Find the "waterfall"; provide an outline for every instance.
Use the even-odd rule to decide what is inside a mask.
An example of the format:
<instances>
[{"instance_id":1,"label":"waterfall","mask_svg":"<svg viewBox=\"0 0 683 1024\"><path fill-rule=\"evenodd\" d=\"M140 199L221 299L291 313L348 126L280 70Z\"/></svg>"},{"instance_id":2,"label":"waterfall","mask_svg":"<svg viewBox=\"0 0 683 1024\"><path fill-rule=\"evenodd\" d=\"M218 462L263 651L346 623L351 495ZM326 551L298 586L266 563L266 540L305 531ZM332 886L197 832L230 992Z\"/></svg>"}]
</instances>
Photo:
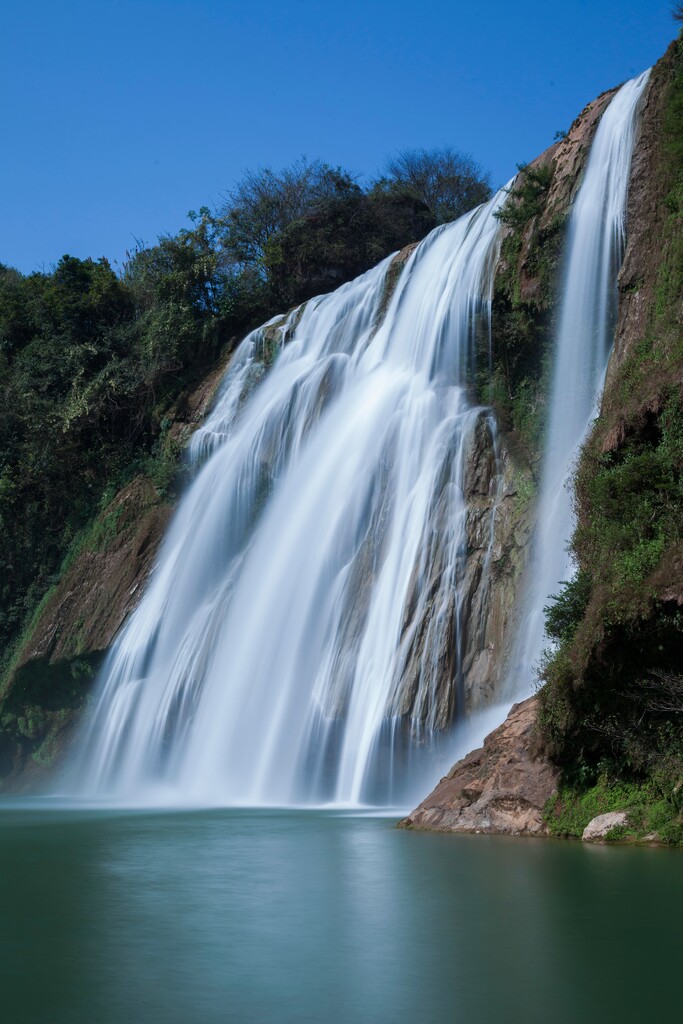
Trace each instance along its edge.
<instances>
[{"instance_id":1,"label":"waterfall","mask_svg":"<svg viewBox=\"0 0 683 1024\"><path fill-rule=\"evenodd\" d=\"M405 776L463 710L462 656L465 632L481 628L462 606L458 588L467 552L464 473L474 430L483 423L496 453L494 416L473 401L472 383L477 344L487 344L502 191L485 205L430 234L410 256L389 299L390 259L332 294L317 298L249 335L235 353L213 412L193 440L190 454L196 473L168 531L146 594L108 655L68 787L86 795L137 799L167 793L172 800L226 803L385 802L405 797ZM486 527L493 537L494 494Z\"/></svg>"},{"instance_id":2,"label":"waterfall","mask_svg":"<svg viewBox=\"0 0 683 1024\"><path fill-rule=\"evenodd\" d=\"M535 668L544 646L544 609L552 595L574 572L568 547L574 527L571 482L576 459L599 409L599 403L613 340L617 303L617 278L624 254L626 201L639 102L649 78L649 70L619 88L600 120L587 162L584 177L571 212L565 254L559 320L554 349L552 381L537 514L537 525L528 571L529 585L524 599L525 613L514 645L506 690L511 697L528 696L535 679Z\"/></svg>"},{"instance_id":3,"label":"waterfall","mask_svg":"<svg viewBox=\"0 0 683 1024\"><path fill-rule=\"evenodd\" d=\"M493 412L475 403L473 382L477 350L491 344L490 313L504 188L488 203L430 234L414 251L397 277L392 258L331 294L316 298L248 335L233 356L213 411L190 445L194 478L173 519L145 595L108 655L65 788L89 796L227 804L386 803L408 799L421 784L416 769L433 761L439 741L466 711L465 653L485 631L490 557L483 558L477 615L465 604L463 581L468 554L466 472L475 437L484 430L494 469L479 529L491 552L500 482L495 467L499 449ZM543 641L543 606L571 569L566 548L573 524L568 483L575 457L594 416L612 339L617 275L624 246L624 213L638 103L648 72L619 89L600 121L570 219L536 532L523 610L503 697L528 692Z\"/></svg>"}]
</instances>

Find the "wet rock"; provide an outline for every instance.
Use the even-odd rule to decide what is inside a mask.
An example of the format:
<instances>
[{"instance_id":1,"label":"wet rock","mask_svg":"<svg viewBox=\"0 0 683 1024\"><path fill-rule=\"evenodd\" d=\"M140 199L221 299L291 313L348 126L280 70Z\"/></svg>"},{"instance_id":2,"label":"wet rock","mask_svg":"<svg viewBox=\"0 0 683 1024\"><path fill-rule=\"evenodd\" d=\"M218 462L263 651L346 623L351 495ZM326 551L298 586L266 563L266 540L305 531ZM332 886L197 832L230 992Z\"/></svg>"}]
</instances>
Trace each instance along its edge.
<instances>
[{"instance_id":1,"label":"wet rock","mask_svg":"<svg viewBox=\"0 0 683 1024\"><path fill-rule=\"evenodd\" d=\"M530 496L534 491L530 463L513 447L507 434L499 434L495 457L490 429L478 428L470 457L472 466L466 475L469 484L467 522L468 553L462 582L463 606L467 609L465 634L461 648L464 704L468 713L487 706L499 691L511 639L516 626L519 607L516 599L526 564L531 531L532 501L521 496L519 487ZM482 451L488 445L489 455Z\"/></svg>"},{"instance_id":2,"label":"wet rock","mask_svg":"<svg viewBox=\"0 0 683 1024\"><path fill-rule=\"evenodd\" d=\"M474 751L458 762L425 800L400 823L401 827L447 832L473 833L477 832L516 835L546 835L548 831L543 819L543 809L546 802L556 792L558 772L551 764L532 755L538 699L533 697L513 706L504 723L487 737L482 748Z\"/></svg>"},{"instance_id":3,"label":"wet rock","mask_svg":"<svg viewBox=\"0 0 683 1024\"><path fill-rule=\"evenodd\" d=\"M463 489L467 499L490 496L496 477L496 460L490 420L488 414L481 414L478 419L469 443L466 461Z\"/></svg>"}]
</instances>

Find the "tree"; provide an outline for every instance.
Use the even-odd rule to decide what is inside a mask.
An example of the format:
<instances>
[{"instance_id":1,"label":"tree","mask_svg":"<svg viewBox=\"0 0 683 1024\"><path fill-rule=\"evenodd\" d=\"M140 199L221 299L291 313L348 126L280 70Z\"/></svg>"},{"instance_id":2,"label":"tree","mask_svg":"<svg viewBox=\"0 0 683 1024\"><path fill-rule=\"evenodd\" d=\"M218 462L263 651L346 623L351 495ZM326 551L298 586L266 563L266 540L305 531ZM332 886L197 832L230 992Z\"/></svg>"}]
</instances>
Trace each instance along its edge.
<instances>
[{"instance_id":1,"label":"tree","mask_svg":"<svg viewBox=\"0 0 683 1024\"><path fill-rule=\"evenodd\" d=\"M340 168L333 168L322 161L312 161L302 158L280 172L275 172L269 168L246 172L241 180L227 195L226 204L217 214L223 225L222 242L226 257L241 265L262 267L268 242L290 224L312 212L320 202L360 193L360 189L351 176Z\"/></svg>"},{"instance_id":2,"label":"tree","mask_svg":"<svg viewBox=\"0 0 683 1024\"><path fill-rule=\"evenodd\" d=\"M680 2L675 3L672 10L672 15L675 21L683 22L683 0L680 0Z\"/></svg>"},{"instance_id":3,"label":"tree","mask_svg":"<svg viewBox=\"0 0 683 1024\"><path fill-rule=\"evenodd\" d=\"M359 191L354 194L327 199L317 204L314 211L294 221L271 239L266 246L265 265L272 294L276 303L285 306L296 304L317 294L331 290L371 268L390 253L422 238L436 225L433 216L424 203L405 193L364 193Z\"/></svg>"},{"instance_id":4,"label":"tree","mask_svg":"<svg viewBox=\"0 0 683 1024\"><path fill-rule=\"evenodd\" d=\"M448 146L431 149L411 149L402 151L387 161L385 176L376 183L377 188L390 191L406 193L425 203L438 223L444 223L455 219L486 200L491 196L490 177L470 156L460 153Z\"/></svg>"},{"instance_id":5,"label":"tree","mask_svg":"<svg viewBox=\"0 0 683 1024\"><path fill-rule=\"evenodd\" d=\"M198 314L217 314L220 288L217 270L216 234L218 229L216 220L205 206L198 213L191 211L188 215L194 226L190 229L181 229L176 236L166 235L160 236L155 246L137 245L124 266L123 279L135 296L138 309L144 311L164 302L174 302L184 304Z\"/></svg>"}]
</instances>

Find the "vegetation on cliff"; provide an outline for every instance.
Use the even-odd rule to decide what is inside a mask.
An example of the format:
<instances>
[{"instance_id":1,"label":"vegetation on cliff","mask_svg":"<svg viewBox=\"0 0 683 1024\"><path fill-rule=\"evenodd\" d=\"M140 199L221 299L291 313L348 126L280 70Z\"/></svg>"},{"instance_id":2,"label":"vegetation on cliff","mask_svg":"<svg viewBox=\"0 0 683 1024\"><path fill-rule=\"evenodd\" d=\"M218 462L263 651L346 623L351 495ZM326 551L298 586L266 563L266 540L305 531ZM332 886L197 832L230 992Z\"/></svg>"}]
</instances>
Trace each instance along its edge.
<instances>
[{"instance_id":1,"label":"vegetation on cliff","mask_svg":"<svg viewBox=\"0 0 683 1024\"><path fill-rule=\"evenodd\" d=\"M15 758L17 750L37 754L50 717L81 704L108 631L92 630L74 623L70 642L54 639L34 650L30 641L41 618L50 612L57 582L66 580L77 589L86 583L69 575L74 564L82 574L89 559L111 550L121 535L137 537L123 510L132 507L146 544L156 542L165 517L152 511L173 503L179 483L179 458L191 426L190 394L224 362L236 340L274 314L353 277L490 194L487 178L472 160L447 150L398 156L398 168L362 189L349 173L317 161L300 160L278 173L268 169L247 173L216 210L190 214L191 226L148 247L140 242L118 274L107 261L64 256L52 270L25 275L0 265L0 527L4 539L0 553L0 761ZM417 162L429 178L408 177L399 169ZM102 561L99 572L113 569Z\"/></svg>"},{"instance_id":2,"label":"vegetation on cliff","mask_svg":"<svg viewBox=\"0 0 683 1024\"><path fill-rule=\"evenodd\" d=\"M538 460L544 423L547 368L548 342L552 335L553 303L566 218L558 215L547 227L544 219L550 186L554 176L554 164L550 161L518 166L519 174L509 192L509 199L498 215L505 229L501 247L501 259L496 279L492 308L493 342L490 366L484 361L479 374L479 386L483 400L495 407L504 425L515 430L532 462Z\"/></svg>"},{"instance_id":3,"label":"vegetation on cliff","mask_svg":"<svg viewBox=\"0 0 683 1024\"><path fill-rule=\"evenodd\" d=\"M680 794L683 777L683 335L683 41L678 40L653 71L651 111L643 130L649 133L649 190L656 193L652 221L632 225L634 250L639 250L622 281L622 309L646 308L607 381L600 418L584 448L576 471L576 506L578 522L572 545L578 568L576 579L565 585L548 611L548 635L559 645L544 665L540 720L543 747L565 774L560 798L548 808L548 822L555 832L574 835L587 815L613 809L630 810L630 832L639 837L654 831L668 841L683 841Z\"/></svg>"}]
</instances>

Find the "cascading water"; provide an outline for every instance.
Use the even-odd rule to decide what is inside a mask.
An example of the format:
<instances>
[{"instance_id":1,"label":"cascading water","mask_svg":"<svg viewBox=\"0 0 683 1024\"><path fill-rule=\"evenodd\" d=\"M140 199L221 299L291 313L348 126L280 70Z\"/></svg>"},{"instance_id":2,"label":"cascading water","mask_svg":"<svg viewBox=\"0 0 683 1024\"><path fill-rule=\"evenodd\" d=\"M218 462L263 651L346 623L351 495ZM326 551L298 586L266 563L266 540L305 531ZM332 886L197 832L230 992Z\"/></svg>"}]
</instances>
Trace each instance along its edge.
<instances>
[{"instance_id":1,"label":"cascading water","mask_svg":"<svg viewBox=\"0 0 683 1024\"><path fill-rule=\"evenodd\" d=\"M487 339L498 234L496 211L504 199L503 191L482 207L431 234L410 256L386 309L388 260L355 281L250 335L236 352L214 411L191 445L198 472L173 521L146 594L109 655L73 778L80 793L134 799L166 786L172 798L223 803L357 802L401 797L400 766L411 751L429 750L433 739L463 710L462 635L482 625L467 620L457 593L467 549L463 476L474 428L484 420L495 452L493 415L472 403L470 386L478 330ZM276 363L264 377L262 354L280 341ZM495 495L488 521L493 530Z\"/></svg>"},{"instance_id":2,"label":"cascading water","mask_svg":"<svg viewBox=\"0 0 683 1024\"><path fill-rule=\"evenodd\" d=\"M502 190L491 202L430 235L409 258L386 308L390 259L355 281L248 336L235 354L214 410L190 446L197 474L173 521L145 596L109 655L68 787L85 795L157 800L164 789L172 800L224 803L383 802L405 798L405 761L432 750L436 739L464 710L463 654L466 636L483 635L485 620L474 621L459 589L467 556L466 464L475 431L483 422L495 457L497 445L493 415L472 402L471 385L477 337L488 338ZM636 110L648 73L618 91L600 122L571 221L531 580L508 680L508 697L529 689L543 637L543 605L569 569L566 547L571 531L571 499L565 485L600 392L609 350ZM493 541L496 497L493 493L484 526ZM278 359L266 374L263 359L276 347ZM488 563L484 559L481 583L486 594Z\"/></svg>"},{"instance_id":3,"label":"cascading water","mask_svg":"<svg viewBox=\"0 0 683 1024\"><path fill-rule=\"evenodd\" d=\"M573 571L568 546L573 530L571 482L575 461L597 412L613 340L617 300L617 276L624 254L626 201L639 102L649 78L649 69L620 88L603 114L592 145L583 180L570 217L558 329L555 345L552 383L537 516L537 527L528 570L529 586L525 598L526 613L514 645L506 689L509 696L527 696L536 679L535 666L542 652L544 637L544 608L561 583L569 579Z\"/></svg>"}]
</instances>

